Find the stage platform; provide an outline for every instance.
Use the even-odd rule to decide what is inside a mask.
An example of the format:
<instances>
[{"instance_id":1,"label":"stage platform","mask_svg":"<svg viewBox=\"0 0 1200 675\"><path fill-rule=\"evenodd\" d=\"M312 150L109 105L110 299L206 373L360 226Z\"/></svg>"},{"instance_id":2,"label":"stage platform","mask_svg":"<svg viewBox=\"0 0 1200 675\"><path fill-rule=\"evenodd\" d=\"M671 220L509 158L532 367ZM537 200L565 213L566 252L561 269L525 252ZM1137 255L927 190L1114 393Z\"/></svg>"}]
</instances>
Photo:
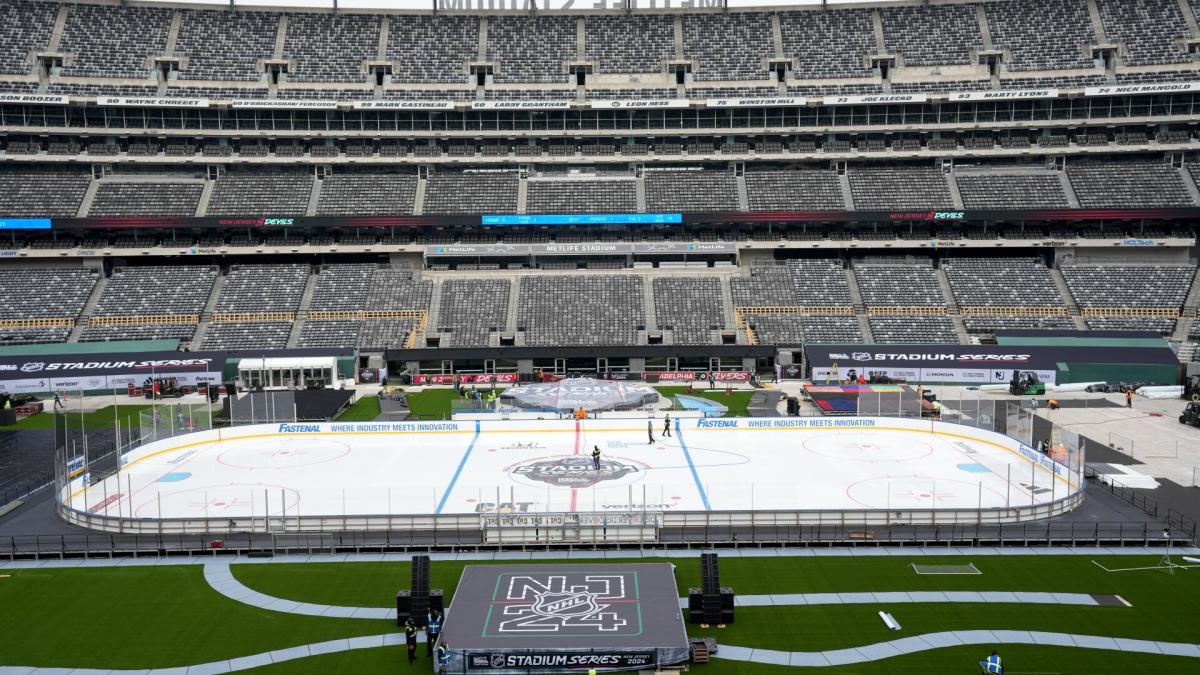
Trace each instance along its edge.
<instances>
[{"instance_id":1,"label":"stage platform","mask_svg":"<svg viewBox=\"0 0 1200 675\"><path fill-rule=\"evenodd\" d=\"M643 670L685 662L690 654L672 564L614 564L546 565L523 564L466 566L458 585L441 636L451 655L449 673L497 674Z\"/></svg>"},{"instance_id":2,"label":"stage platform","mask_svg":"<svg viewBox=\"0 0 1200 675\"><path fill-rule=\"evenodd\" d=\"M863 416L878 415L912 417L920 417L932 408L928 404L922 401L915 388L905 384L803 384L803 391L825 416Z\"/></svg>"}]
</instances>

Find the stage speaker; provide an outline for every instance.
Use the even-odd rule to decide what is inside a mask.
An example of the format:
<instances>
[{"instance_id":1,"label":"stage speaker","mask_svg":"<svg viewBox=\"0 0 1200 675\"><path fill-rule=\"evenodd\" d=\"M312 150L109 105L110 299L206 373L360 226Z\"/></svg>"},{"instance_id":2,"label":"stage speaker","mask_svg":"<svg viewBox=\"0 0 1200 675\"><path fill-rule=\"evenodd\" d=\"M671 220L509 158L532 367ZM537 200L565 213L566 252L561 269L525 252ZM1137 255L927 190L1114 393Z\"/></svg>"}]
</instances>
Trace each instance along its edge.
<instances>
[{"instance_id":1,"label":"stage speaker","mask_svg":"<svg viewBox=\"0 0 1200 675\"><path fill-rule=\"evenodd\" d=\"M700 588L688 588L688 608L689 612L700 610L702 607L702 602L703 594Z\"/></svg>"},{"instance_id":2,"label":"stage speaker","mask_svg":"<svg viewBox=\"0 0 1200 675\"><path fill-rule=\"evenodd\" d=\"M705 594L718 593L720 588L719 577L719 566L717 554L711 553L706 553L701 555L701 587Z\"/></svg>"},{"instance_id":3,"label":"stage speaker","mask_svg":"<svg viewBox=\"0 0 1200 675\"><path fill-rule=\"evenodd\" d=\"M428 599L428 604L429 612L438 611L436 612L444 613L444 593L443 589L431 589Z\"/></svg>"},{"instance_id":4,"label":"stage speaker","mask_svg":"<svg viewBox=\"0 0 1200 675\"><path fill-rule=\"evenodd\" d=\"M734 607L734 593L732 588L728 587L722 587L720 590L720 601L722 610L732 610Z\"/></svg>"},{"instance_id":5,"label":"stage speaker","mask_svg":"<svg viewBox=\"0 0 1200 675\"><path fill-rule=\"evenodd\" d=\"M399 591L396 598L397 612L397 626L404 626L407 620L412 616L411 609L411 599L408 591Z\"/></svg>"},{"instance_id":6,"label":"stage speaker","mask_svg":"<svg viewBox=\"0 0 1200 675\"><path fill-rule=\"evenodd\" d=\"M424 625L430 607L429 570L430 560L428 555L418 555L412 558L411 582L410 591L410 611L418 625Z\"/></svg>"}]
</instances>

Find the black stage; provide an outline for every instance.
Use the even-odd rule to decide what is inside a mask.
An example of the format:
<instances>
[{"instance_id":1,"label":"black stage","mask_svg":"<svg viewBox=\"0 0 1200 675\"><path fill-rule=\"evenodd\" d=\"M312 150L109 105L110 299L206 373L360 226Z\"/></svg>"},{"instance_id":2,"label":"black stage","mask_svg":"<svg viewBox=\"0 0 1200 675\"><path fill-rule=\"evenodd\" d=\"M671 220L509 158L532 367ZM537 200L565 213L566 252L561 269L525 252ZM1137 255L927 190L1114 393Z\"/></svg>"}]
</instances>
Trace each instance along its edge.
<instances>
[{"instance_id":1,"label":"black stage","mask_svg":"<svg viewBox=\"0 0 1200 675\"><path fill-rule=\"evenodd\" d=\"M690 654L673 572L670 564L624 564L546 565L522 564L467 566L456 589L441 637L451 653L449 673L500 674L640 670L684 662Z\"/></svg>"}]
</instances>

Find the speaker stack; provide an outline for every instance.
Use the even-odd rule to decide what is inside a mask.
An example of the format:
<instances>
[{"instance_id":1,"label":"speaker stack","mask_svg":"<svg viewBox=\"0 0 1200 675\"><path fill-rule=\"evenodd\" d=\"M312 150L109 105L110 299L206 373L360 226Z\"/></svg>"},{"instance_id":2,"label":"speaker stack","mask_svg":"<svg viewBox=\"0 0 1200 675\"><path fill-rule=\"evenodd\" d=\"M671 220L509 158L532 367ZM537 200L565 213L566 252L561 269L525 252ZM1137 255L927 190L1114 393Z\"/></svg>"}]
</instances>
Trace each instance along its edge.
<instances>
[{"instance_id":1,"label":"speaker stack","mask_svg":"<svg viewBox=\"0 0 1200 675\"><path fill-rule=\"evenodd\" d=\"M702 554L700 559L701 569L701 588L689 588L688 601L689 622L705 625L719 625L732 624L734 620L734 593L732 588L720 586L719 571L717 554Z\"/></svg>"},{"instance_id":2,"label":"speaker stack","mask_svg":"<svg viewBox=\"0 0 1200 675\"><path fill-rule=\"evenodd\" d=\"M412 558L412 570L410 590L397 592L397 624L402 626L411 617L417 626L424 626L429 613L434 610L444 613L444 597L442 589L429 589L430 559L428 555L417 555Z\"/></svg>"}]
</instances>

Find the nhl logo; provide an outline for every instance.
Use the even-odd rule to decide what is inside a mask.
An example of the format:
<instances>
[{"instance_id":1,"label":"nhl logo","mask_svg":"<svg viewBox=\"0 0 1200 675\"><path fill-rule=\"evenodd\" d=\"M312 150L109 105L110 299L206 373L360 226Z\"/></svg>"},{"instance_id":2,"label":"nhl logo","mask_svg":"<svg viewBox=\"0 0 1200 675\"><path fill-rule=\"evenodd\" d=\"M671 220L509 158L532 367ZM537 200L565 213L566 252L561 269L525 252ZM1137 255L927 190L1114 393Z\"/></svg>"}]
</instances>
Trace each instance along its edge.
<instances>
[{"instance_id":1,"label":"nhl logo","mask_svg":"<svg viewBox=\"0 0 1200 675\"><path fill-rule=\"evenodd\" d=\"M490 654L490 667L495 668L501 668L505 666L506 660L504 654Z\"/></svg>"},{"instance_id":2,"label":"nhl logo","mask_svg":"<svg viewBox=\"0 0 1200 675\"><path fill-rule=\"evenodd\" d=\"M534 613L544 616L564 617L587 616L600 610L593 594L586 592L561 592L559 593L543 593L538 595L531 609Z\"/></svg>"},{"instance_id":3,"label":"nhl logo","mask_svg":"<svg viewBox=\"0 0 1200 675\"><path fill-rule=\"evenodd\" d=\"M871 354L867 352L853 352L852 355L852 360L857 361L871 361Z\"/></svg>"}]
</instances>

